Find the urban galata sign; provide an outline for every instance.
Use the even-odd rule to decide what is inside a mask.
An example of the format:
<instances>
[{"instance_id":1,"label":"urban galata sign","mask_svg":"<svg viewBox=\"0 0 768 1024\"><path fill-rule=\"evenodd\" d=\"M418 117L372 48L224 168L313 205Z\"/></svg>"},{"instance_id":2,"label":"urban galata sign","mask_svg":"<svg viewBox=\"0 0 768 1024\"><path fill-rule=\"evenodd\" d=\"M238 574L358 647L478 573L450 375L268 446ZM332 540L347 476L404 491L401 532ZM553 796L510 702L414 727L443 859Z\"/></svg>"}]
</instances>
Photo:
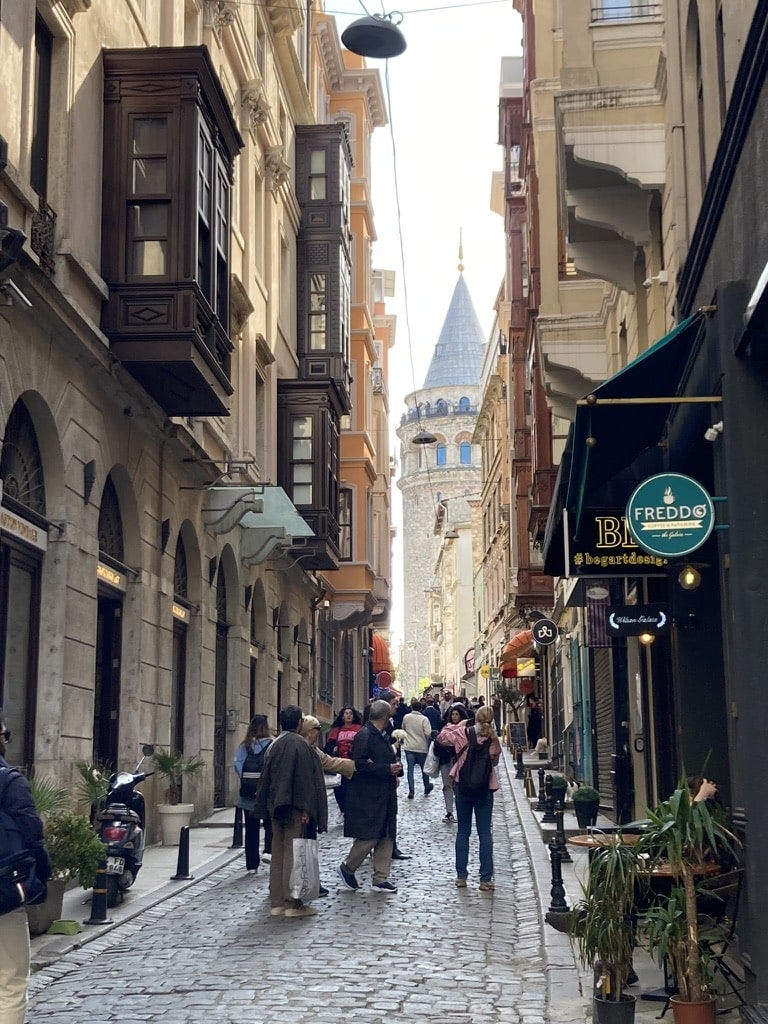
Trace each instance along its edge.
<instances>
[{"instance_id":1,"label":"urban galata sign","mask_svg":"<svg viewBox=\"0 0 768 1024\"><path fill-rule=\"evenodd\" d=\"M685 556L698 549L707 540L714 526L714 510L711 496L697 481L685 475L674 473L662 473L647 479L638 486L630 497L626 511L626 518L631 534L643 549L653 554L670 558Z\"/></svg>"}]
</instances>

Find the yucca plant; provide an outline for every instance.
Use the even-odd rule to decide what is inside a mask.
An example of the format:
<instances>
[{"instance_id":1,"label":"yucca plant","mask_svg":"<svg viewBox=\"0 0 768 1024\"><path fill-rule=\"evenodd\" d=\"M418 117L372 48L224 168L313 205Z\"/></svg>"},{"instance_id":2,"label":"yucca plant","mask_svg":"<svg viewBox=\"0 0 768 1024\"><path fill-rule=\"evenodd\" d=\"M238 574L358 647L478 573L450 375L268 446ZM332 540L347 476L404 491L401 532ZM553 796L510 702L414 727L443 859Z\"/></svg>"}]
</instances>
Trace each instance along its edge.
<instances>
[{"instance_id":1,"label":"yucca plant","mask_svg":"<svg viewBox=\"0 0 768 1024\"><path fill-rule=\"evenodd\" d=\"M582 885L583 897L572 911L571 938L577 949L580 961L585 968L591 968L596 960L600 963L602 974L597 986L606 1000L620 1001L631 970L635 937L636 902L642 883L635 846L623 844L620 833L606 838L605 844L594 850L586 883Z\"/></svg>"},{"instance_id":2,"label":"yucca plant","mask_svg":"<svg viewBox=\"0 0 768 1024\"><path fill-rule=\"evenodd\" d=\"M78 805L89 812L92 807L97 806L106 797L112 768L110 764L86 761L78 761L75 765L77 773L77 789L76 796Z\"/></svg>"},{"instance_id":3,"label":"yucca plant","mask_svg":"<svg viewBox=\"0 0 768 1024\"><path fill-rule=\"evenodd\" d=\"M36 809L41 818L46 819L51 815L65 810L68 806L70 797L69 791L65 788L59 786L51 777L39 775L33 771L29 775L27 780L29 784L31 795Z\"/></svg>"},{"instance_id":4,"label":"yucca plant","mask_svg":"<svg viewBox=\"0 0 768 1024\"><path fill-rule=\"evenodd\" d=\"M168 804L177 804L181 802L183 778L195 775L205 767L205 763L199 756L187 757L177 751L169 751L157 750L154 755L154 760L158 773L168 779L168 787L165 794Z\"/></svg>"},{"instance_id":5,"label":"yucca plant","mask_svg":"<svg viewBox=\"0 0 768 1024\"><path fill-rule=\"evenodd\" d=\"M639 854L648 854L651 868L660 863L667 864L678 884L670 896L659 898L654 905L651 921L654 947L659 955L664 945L673 963L682 1002L698 1002L708 997L708 971L700 949L696 881L706 870L705 865L733 854L738 841L722 822L706 799L696 800L686 780L682 778L673 794L656 808L647 812L647 818L636 823L642 830L636 849Z\"/></svg>"}]
</instances>

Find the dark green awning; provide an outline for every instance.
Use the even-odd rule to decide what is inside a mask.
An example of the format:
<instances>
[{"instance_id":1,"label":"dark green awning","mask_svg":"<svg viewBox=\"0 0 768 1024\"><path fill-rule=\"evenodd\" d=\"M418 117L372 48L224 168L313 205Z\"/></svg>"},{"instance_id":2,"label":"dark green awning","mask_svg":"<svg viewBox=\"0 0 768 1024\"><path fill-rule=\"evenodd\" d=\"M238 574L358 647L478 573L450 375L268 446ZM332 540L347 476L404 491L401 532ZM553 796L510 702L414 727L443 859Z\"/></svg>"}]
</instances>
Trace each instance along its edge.
<instances>
[{"instance_id":1,"label":"dark green awning","mask_svg":"<svg viewBox=\"0 0 768 1024\"><path fill-rule=\"evenodd\" d=\"M584 505L587 498L636 460L646 451L657 446L662 438L672 409L681 398L703 331L704 315L700 310L687 319L630 363L596 388L594 392L578 403L573 426L571 460L565 506L572 516L571 528L578 537Z\"/></svg>"}]
</instances>

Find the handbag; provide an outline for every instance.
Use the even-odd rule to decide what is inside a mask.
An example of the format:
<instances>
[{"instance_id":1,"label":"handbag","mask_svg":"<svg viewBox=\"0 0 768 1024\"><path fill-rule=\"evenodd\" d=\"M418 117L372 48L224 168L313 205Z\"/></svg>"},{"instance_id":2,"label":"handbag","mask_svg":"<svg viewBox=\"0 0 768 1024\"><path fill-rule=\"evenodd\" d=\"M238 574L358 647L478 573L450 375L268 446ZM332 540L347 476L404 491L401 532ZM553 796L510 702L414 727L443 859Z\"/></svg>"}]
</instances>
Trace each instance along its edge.
<instances>
[{"instance_id":1,"label":"handbag","mask_svg":"<svg viewBox=\"0 0 768 1024\"><path fill-rule=\"evenodd\" d=\"M436 778L440 773L440 763L434 748L434 740L430 744L423 767L423 770L426 775L431 778Z\"/></svg>"},{"instance_id":2,"label":"handbag","mask_svg":"<svg viewBox=\"0 0 768 1024\"><path fill-rule=\"evenodd\" d=\"M337 773L325 773L325 785L327 789L338 788L341 784L342 776Z\"/></svg>"},{"instance_id":3,"label":"handbag","mask_svg":"<svg viewBox=\"0 0 768 1024\"><path fill-rule=\"evenodd\" d=\"M293 863L289 881L290 897L307 903L318 898L320 887L318 844L317 840L302 837L293 839Z\"/></svg>"}]
</instances>

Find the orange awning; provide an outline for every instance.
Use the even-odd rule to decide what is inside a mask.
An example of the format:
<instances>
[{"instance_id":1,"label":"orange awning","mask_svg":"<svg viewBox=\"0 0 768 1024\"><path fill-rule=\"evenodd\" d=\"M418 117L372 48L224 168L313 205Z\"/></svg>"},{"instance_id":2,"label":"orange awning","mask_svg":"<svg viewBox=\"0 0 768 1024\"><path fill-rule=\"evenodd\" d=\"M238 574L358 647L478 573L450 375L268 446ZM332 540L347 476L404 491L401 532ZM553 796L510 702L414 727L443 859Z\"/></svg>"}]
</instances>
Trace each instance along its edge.
<instances>
[{"instance_id":1,"label":"orange awning","mask_svg":"<svg viewBox=\"0 0 768 1024\"><path fill-rule=\"evenodd\" d=\"M389 672L392 676L394 675L392 665L389 648L387 643L379 634L373 634L371 639L372 655L372 663L371 667L374 674L384 671Z\"/></svg>"},{"instance_id":2,"label":"orange awning","mask_svg":"<svg viewBox=\"0 0 768 1024\"><path fill-rule=\"evenodd\" d=\"M532 630L528 629L519 632L512 637L503 647L500 658L500 662L502 666L507 663L530 654L533 649L533 637Z\"/></svg>"}]
</instances>

